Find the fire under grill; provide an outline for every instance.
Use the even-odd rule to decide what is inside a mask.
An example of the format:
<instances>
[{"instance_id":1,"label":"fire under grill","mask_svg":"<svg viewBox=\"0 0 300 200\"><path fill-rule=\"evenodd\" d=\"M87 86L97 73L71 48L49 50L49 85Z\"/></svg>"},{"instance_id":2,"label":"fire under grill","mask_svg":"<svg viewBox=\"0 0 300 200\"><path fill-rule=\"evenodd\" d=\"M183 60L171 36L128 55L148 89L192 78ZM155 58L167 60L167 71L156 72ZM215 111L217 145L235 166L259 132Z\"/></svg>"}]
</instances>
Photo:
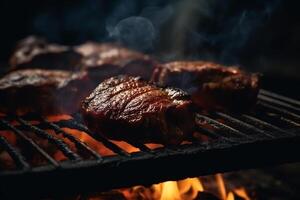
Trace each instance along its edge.
<instances>
[{"instance_id":1,"label":"fire under grill","mask_svg":"<svg viewBox=\"0 0 300 200\"><path fill-rule=\"evenodd\" d=\"M25 155L21 152L17 145L11 144L7 138L0 134L0 148L10 156L14 163L15 170L0 170L0 196L17 197L33 196L38 197L92 192L136 185L146 185L168 180L176 180L184 178L242 169L252 168L281 163L300 161L298 153L300 149L300 102L262 89L259 94L259 100L254 110L246 114L236 114L219 112L201 113L197 114L198 133L183 144L176 146L165 146L152 149L143 143L127 142L132 146L138 148L137 152L130 153L119 145L98 134L92 132L83 125L80 115L76 114L69 119L61 119L57 121L52 121L32 114L24 116L3 115L0 119L0 131L8 131L20 140L31 151ZM108 149L115 153L106 157L102 155L81 139L74 135L67 132L64 128L85 132L104 145ZM36 140L32 139L32 133L35 137L44 139L56 147L66 159L59 161L49 154ZM32 154L39 154L46 162L39 166L34 166L25 158ZM77 151L74 151L64 139L66 139L76 147ZM202 136L201 141L197 135Z\"/></svg>"}]
</instances>

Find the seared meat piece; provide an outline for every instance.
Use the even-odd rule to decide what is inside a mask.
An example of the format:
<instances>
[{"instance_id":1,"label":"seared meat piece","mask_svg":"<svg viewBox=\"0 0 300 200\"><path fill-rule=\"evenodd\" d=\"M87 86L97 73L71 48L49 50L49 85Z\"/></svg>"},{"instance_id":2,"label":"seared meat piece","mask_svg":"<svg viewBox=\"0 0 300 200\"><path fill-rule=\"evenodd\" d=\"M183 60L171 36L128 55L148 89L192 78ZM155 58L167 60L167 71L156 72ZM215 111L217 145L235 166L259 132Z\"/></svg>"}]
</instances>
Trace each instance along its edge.
<instances>
[{"instance_id":1,"label":"seared meat piece","mask_svg":"<svg viewBox=\"0 0 300 200\"><path fill-rule=\"evenodd\" d=\"M161 86L171 86L181 88L191 94L193 102L200 107L207 109L219 109L237 111L242 111L247 110L253 106L256 102L257 95L259 88L259 78L257 74L248 74L235 67L226 67L215 63L198 61L190 62L183 62L173 62L162 65L156 68L153 74L152 81L156 82Z\"/></svg>"},{"instance_id":2,"label":"seared meat piece","mask_svg":"<svg viewBox=\"0 0 300 200\"><path fill-rule=\"evenodd\" d=\"M30 68L46 69L75 70L86 70L93 81L98 85L103 79L122 74L125 74L135 76L140 76L148 80L150 79L153 69L157 62L148 56L143 54L120 46L115 44L88 42L76 47L69 47L56 44L47 43L46 41L40 38L31 36L19 42L10 60L11 70Z\"/></svg>"},{"instance_id":3,"label":"seared meat piece","mask_svg":"<svg viewBox=\"0 0 300 200\"><path fill-rule=\"evenodd\" d=\"M163 89L150 84L137 77L121 76L109 78L103 82L83 101L82 108L82 114L89 128L96 132L98 131L111 139L120 140L148 142L153 142L167 144L177 144L181 142L185 136L192 133L194 126L194 117L192 105L188 95L180 90L176 89Z\"/></svg>"},{"instance_id":4,"label":"seared meat piece","mask_svg":"<svg viewBox=\"0 0 300 200\"><path fill-rule=\"evenodd\" d=\"M27 69L11 72L0 79L0 111L21 114L28 112L37 112L41 114L73 113L80 108L80 102L88 94L90 87L86 72L82 72L72 73L67 71L57 70Z\"/></svg>"},{"instance_id":5,"label":"seared meat piece","mask_svg":"<svg viewBox=\"0 0 300 200\"><path fill-rule=\"evenodd\" d=\"M52 69L71 70L76 70L80 69L83 56L79 53L73 50L69 47L56 44L51 44L40 38L31 36L19 42L14 53L13 54L10 59L11 70L17 69L34 68Z\"/></svg>"},{"instance_id":6,"label":"seared meat piece","mask_svg":"<svg viewBox=\"0 0 300 200\"><path fill-rule=\"evenodd\" d=\"M90 72L91 78L98 81L103 80L110 77L123 74L134 76L140 76L148 81L151 77L153 69L157 62L148 56L143 54L120 46L115 44L103 43L104 44L90 42L79 46L75 50L80 53L84 56L83 63L83 68Z\"/></svg>"}]
</instances>

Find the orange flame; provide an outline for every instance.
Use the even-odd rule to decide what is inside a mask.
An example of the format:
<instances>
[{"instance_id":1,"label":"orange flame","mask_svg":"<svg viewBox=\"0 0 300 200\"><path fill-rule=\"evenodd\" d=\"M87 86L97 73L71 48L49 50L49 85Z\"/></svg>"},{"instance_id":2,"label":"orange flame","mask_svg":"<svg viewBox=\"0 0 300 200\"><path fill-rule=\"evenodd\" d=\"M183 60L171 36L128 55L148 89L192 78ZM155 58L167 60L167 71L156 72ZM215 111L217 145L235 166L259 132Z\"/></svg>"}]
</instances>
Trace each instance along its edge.
<instances>
[{"instance_id":1,"label":"orange flame","mask_svg":"<svg viewBox=\"0 0 300 200\"><path fill-rule=\"evenodd\" d=\"M179 189L177 185L177 182L175 181L168 181L163 183L162 184L162 191L160 200L181 200Z\"/></svg>"},{"instance_id":2,"label":"orange flame","mask_svg":"<svg viewBox=\"0 0 300 200\"><path fill-rule=\"evenodd\" d=\"M234 189L234 192L239 196L246 200L250 200L250 198L247 193L245 189L246 188L236 188L238 189Z\"/></svg>"},{"instance_id":3,"label":"orange flame","mask_svg":"<svg viewBox=\"0 0 300 200\"><path fill-rule=\"evenodd\" d=\"M146 199L169 200L191 200L196 198L198 193L204 190L201 181L197 178L188 178L183 180L177 181L168 181L161 183L152 185L152 186L148 188L141 186L136 186L128 189L124 189L120 190L122 192L126 199Z\"/></svg>"},{"instance_id":4,"label":"orange flame","mask_svg":"<svg viewBox=\"0 0 300 200\"><path fill-rule=\"evenodd\" d=\"M196 199L199 192L203 192L204 188L202 182L197 178L188 178L183 180L177 181L168 181L161 183L152 185L151 187L137 186L125 189L116 190L122 193L126 199L131 200L137 199L162 200L189 200ZM66 132L74 136L89 146L103 156L114 155L114 153L103 145L103 144L84 132L73 129L67 128L61 128ZM216 174L216 183L218 187L219 195L222 200L235 200L235 196L238 196L246 200L251 200L244 188L236 188L228 192L227 192L224 179L221 174ZM111 141L123 149L130 153L139 151L140 150L125 142L121 141ZM15 135L8 131L0 131L0 135L6 138L10 143L15 145L17 143ZM56 135L53 130L45 130L50 134L54 135L65 141L71 149L75 152L77 152L76 146L69 140L65 138L60 134ZM68 115L59 115L57 116L51 116L47 117L47 120L52 121L67 120L72 117ZM51 152L51 154L54 158L59 161L65 160L66 158L61 151ZM148 147L152 149L163 147L163 145L155 144L144 144ZM6 155L0 152L0 160L8 160L9 155ZM39 144L46 148L48 148L47 144L44 144L40 141Z\"/></svg>"},{"instance_id":5,"label":"orange flame","mask_svg":"<svg viewBox=\"0 0 300 200\"><path fill-rule=\"evenodd\" d=\"M197 197L198 192L200 192L204 191L204 188L201 182L198 178L188 178L180 181L178 181L178 185L180 193L184 200L185 199L193 199Z\"/></svg>"},{"instance_id":6,"label":"orange flame","mask_svg":"<svg viewBox=\"0 0 300 200\"><path fill-rule=\"evenodd\" d=\"M234 194L231 192L229 192L227 196L226 200L235 200Z\"/></svg>"},{"instance_id":7,"label":"orange flame","mask_svg":"<svg viewBox=\"0 0 300 200\"><path fill-rule=\"evenodd\" d=\"M224 181L221 174L217 174L216 176L216 180L217 182L218 188L220 195L223 200L227 200L225 199L230 200L226 198L227 196L225 185Z\"/></svg>"},{"instance_id":8,"label":"orange flame","mask_svg":"<svg viewBox=\"0 0 300 200\"><path fill-rule=\"evenodd\" d=\"M247 194L246 190L243 188L237 188L227 194L225 185L224 180L221 174L217 174L216 177L218 188L220 195L222 199L223 200L235 200L235 194L240 197L246 200L250 200L250 198Z\"/></svg>"}]
</instances>

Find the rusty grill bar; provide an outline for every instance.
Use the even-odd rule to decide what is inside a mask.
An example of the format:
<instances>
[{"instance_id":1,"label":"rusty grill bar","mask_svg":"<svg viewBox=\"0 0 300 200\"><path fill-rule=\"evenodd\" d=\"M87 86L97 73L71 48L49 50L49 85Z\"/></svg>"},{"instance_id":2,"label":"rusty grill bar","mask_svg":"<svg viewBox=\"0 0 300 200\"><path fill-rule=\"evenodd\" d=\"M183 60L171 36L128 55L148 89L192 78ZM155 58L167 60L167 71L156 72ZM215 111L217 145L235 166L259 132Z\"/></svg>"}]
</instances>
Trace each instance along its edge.
<instances>
[{"instance_id":1,"label":"rusty grill bar","mask_svg":"<svg viewBox=\"0 0 300 200\"><path fill-rule=\"evenodd\" d=\"M32 167L18 149L8 142L5 137L0 136L0 147L7 152L15 163L17 169L0 171L0 197L8 195L10 198L19 196L23 197L27 196L31 197L50 196L97 191L141 184L150 184L162 181L209 174L233 170L264 166L271 164L300 161L298 153L300 149L300 102L262 89L259 94L259 99L254 112L240 115L236 114L219 112L201 114L197 114L196 121L198 125L198 132L208 137L209 141L201 142L195 138L190 138L191 144L184 144L177 146L167 146L155 149L151 149L142 143L132 142L127 142L141 151L129 153L100 134L93 133L81 123L80 116L75 115L72 119L52 122L37 116L6 116L0 117L0 130L9 130L23 141L30 148L44 158L48 164L36 167ZM112 156L102 156L85 143L61 128L70 128L85 132L90 135L116 154ZM26 132L34 133L37 137L45 139L57 147L68 160L60 162L55 160L38 144L28 136ZM90 155L88 159L71 150L67 143L55 136L59 134L74 143L77 149L82 149ZM35 126L30 123L31 118L39 122ZM46 129L52 129L56 135L47 133ZM17 121L18 125L12 125L11 121ZM202 124L210 125L210 129ZM178 166L178 170L174 170L174 166Z\"/></svg>"}]
</instances>

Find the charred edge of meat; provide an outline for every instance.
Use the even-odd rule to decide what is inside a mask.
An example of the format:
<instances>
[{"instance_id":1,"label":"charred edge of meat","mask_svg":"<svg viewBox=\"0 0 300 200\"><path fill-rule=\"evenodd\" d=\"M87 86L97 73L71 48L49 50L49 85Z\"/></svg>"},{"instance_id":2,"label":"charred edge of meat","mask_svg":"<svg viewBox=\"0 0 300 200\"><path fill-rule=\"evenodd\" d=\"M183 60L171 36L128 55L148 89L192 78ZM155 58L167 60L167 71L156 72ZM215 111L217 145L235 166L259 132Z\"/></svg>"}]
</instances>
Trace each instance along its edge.
<instances>
[{"instance_id":1,"label":"charred edge of meat","mask_svg":"<svg viewBox=\"0 0 300 200\"><path fill-rule=\"evenodd\" d=\"M81 68L81 64L83 56L71 48L66 46L55 44L49 43L45 40L38 37L30 36L20 41L10 59L11 70L22 69L35 68L50 69L73 70L78 70Z\"/></svg>"},{"instance_id":2,"label":"charred edge of meat","mask_svg":"<svg viewBox=\"0 0 300 200\"><path fill-rule=\"evenodd\" d=\"M81 45L75 48L77 52L79 52L84 55L83 64L83 69L94 72L91 75L98 80L103 80L107 78L121 74L124 74L132 76L140 76L148 80L149 80L152 74L153 69L157 65L157 61L156 61L149 56L123 47L117 44L105 43L100 44L98 43L89 42Z\"/></svg>"},{"instance_id":3,"label":"charred edge of meat","mask_svg":"<svg viewBox=\"0 0 300 200\"><path fill-rule=\"evenodd\" d=\"M61 45L49 43L44 39L36 37L29 37L19 42L10 60L11 70L32 68L47 69L55 69L76 71L81 70L86 70L93 81L98 83L107 78L121 74L124 74L134 76L141 76L146 79L149 80L152 74L154 68L157 64L157 62L149 56L133 50L128 49L116 44L89 42L83 44L76 47L69 47Z\"/></svg>"},{"instance_id":4,"label":"charred edge of meat","mask_svg":"<svg viewBox=\"0 0 300 200\"><path fill-rule=\"evenodd\" d=\"M22 114L30 112L35 112L42 115L53 114L70 114L76 111L80 108L80 104L83 98L89 93L91 86L86 72L79 72L73 73L68 71L56 70L30 69L25 69L12 72L0 79L0 111L8 113Z\"/></svg>"},{"instance_id":5,"label":"charred edge of meat","mask_svg":"<svg viewBox=\"0 0 300 200\"><path fill-rule=\"evenodd\" d=\"M189 99L187 94L180 90L164 89L160 88L148 83L137 77L123 76L117 76L106 80L99 85L83 102L82 107L82 113L87 125L91 130L104 135L111 139L131 141L135 140L144 143L151 142L167 144L179 144L187 135L192 134L194 127L194 115L192 102Z\"/></svg>"},{"instance_id":6,"label":"charred edge of meat","mask_svg":"<svg viewBox=\"0 0 300 200\"><path fill-rule=\"evenodd\" d=\"M203 109L212 110L216 109L223 110L228 110L236 112L240 112L249 110L256 104L257 96L260 86L259 74L249 74L236 67L226 67L215 63L200 61L183 62L177 61L179 62L173 62L157 66L153 73L152 80L154 82L161 86L172 86L180 88L191 94L193 102L199 107Z\"/></svg>"}]
</instances>

